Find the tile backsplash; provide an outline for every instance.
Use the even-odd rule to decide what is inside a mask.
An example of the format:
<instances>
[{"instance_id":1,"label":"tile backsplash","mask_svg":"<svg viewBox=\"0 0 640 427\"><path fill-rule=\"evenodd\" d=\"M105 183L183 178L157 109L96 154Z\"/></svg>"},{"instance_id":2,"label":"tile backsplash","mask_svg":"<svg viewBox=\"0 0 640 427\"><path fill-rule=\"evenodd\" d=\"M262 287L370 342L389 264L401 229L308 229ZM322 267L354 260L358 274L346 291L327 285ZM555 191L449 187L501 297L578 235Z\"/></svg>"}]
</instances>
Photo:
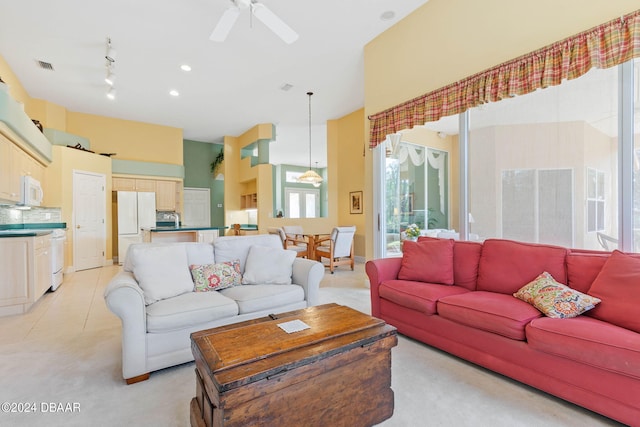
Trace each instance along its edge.
<instances>
[{"instance_id":1,"label":"tile backsplash","mask_svg":"<svg viewBox=\"0 0 640 427\"><path fill-rule=\"evenodd\" d=\"M33 208L28 210L24 210L9 206L0 206L0 224L18 224L41 223L57 223L62 222L61 209L59 208Z\"/></svg>"}]
</instances>

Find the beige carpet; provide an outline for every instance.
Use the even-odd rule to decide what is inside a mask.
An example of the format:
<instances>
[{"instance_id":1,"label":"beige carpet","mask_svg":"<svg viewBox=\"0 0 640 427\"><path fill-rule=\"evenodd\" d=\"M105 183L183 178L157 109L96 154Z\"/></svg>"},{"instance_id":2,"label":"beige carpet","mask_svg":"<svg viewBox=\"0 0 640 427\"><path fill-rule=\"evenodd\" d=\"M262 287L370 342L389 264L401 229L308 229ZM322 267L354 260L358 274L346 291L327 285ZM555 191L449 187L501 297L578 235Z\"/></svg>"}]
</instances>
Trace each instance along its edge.
<instances>
[{"instance_id":1,"label":"beige carpet","mask_svg":"<svg viewBox=\"0 0 640 427\"><path fill-rule=\"evenodd\" d=\"M121 379L119 320L106 310L102 297L104 286L117 269L111 267L72 274L57 292L48 294L26 315L0 318L0 401L36 409L33 413L12 413L0 412L0 426L189 426L189 402L195 393L194 364L190 363L153 373L148 381L128 386ZM615 422L460 360L401 336L392 354L392 384L395 394L395 414L381 426L594 426L617 425ZM328 274L321 287L322 302L336 302L369 313L369 298L362 268L360 264L355 272L340 269L332 276ZM67 408L80 407L76 412L57 412Z\"/></svg>"}]
</instances>

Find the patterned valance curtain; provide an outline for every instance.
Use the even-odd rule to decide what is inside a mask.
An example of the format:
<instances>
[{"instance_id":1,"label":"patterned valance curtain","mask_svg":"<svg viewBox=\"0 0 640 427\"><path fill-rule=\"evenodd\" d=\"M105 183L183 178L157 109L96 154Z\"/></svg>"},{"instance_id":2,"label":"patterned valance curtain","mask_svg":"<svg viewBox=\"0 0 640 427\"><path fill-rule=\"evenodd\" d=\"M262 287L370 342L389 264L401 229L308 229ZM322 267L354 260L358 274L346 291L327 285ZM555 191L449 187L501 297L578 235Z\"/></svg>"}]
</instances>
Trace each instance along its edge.
<instances>
[{"instance_id":1,"label":"patterned valance curtain","mask_svg":"<svg viewBox=\"0 0 640 427\"><path fill-rule=\"evenodd\" d=\"M418 97L369 117L371 122L370 135L370 149L385 141L386 136L414 126L438 120L442 117L460 113L484 103L498 101L504 98L530 93L538 89L561 84L563 79L574 79L581 76L594 67L603 69L618 65L636 57L640 57L640 10L631 13L589 30L492 68L442 88Z\"/></svg>"}]
</instances>

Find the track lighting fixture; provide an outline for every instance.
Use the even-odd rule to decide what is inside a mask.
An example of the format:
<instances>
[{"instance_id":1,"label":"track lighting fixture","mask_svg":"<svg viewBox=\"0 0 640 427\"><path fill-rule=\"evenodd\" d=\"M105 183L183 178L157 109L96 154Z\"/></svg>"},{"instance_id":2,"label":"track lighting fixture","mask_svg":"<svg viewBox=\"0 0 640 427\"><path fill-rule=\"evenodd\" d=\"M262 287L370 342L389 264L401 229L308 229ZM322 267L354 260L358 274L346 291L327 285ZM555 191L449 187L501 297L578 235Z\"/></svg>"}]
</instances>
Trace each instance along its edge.
<instances>
[{"instance_id":1,"label":"track lighting fixture","mask_svg":"<svg viewBox=\"0 0 640 427\"><path fill-rule=\"evenodd\" d=\"M109 67L107 69L107 74L105 78L105 82L110 86L114 86L115 82L116 75L114 71Z\"/></svg>"},{"instance_id":2,"label":"track lighting fixture","mask_svg":"<svg viewBox=\"0 0 640 427\"><path fill-rule=\"evenodd\" d=\"M110 37L107 37L106 42L105 61L106 73L105 82L109 86L106 95L109 100L114 100L116 95L115 84L116 75L115 70L115 65L116 51L112 46Z\"/></svg>"}]
</instances>

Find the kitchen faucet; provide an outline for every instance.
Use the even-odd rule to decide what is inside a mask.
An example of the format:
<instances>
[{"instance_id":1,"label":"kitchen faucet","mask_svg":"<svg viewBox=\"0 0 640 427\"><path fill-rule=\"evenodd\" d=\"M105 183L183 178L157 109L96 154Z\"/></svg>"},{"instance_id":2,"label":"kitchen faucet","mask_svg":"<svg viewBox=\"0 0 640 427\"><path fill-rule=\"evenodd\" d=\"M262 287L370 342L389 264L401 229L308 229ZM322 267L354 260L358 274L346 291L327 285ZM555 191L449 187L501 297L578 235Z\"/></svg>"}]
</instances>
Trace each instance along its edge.
<instances>
[{"instance_id":1,"label":"kitchen faucet","mask_svg":"<svg viewBox=\"0 0 640 427\"><path fill-rule=\"evenodd\" d=\"M175 216L175 227L178 228L179 228L180 224L180 220L179 215L176 211Z\"/></svg>"}]
</instances>

